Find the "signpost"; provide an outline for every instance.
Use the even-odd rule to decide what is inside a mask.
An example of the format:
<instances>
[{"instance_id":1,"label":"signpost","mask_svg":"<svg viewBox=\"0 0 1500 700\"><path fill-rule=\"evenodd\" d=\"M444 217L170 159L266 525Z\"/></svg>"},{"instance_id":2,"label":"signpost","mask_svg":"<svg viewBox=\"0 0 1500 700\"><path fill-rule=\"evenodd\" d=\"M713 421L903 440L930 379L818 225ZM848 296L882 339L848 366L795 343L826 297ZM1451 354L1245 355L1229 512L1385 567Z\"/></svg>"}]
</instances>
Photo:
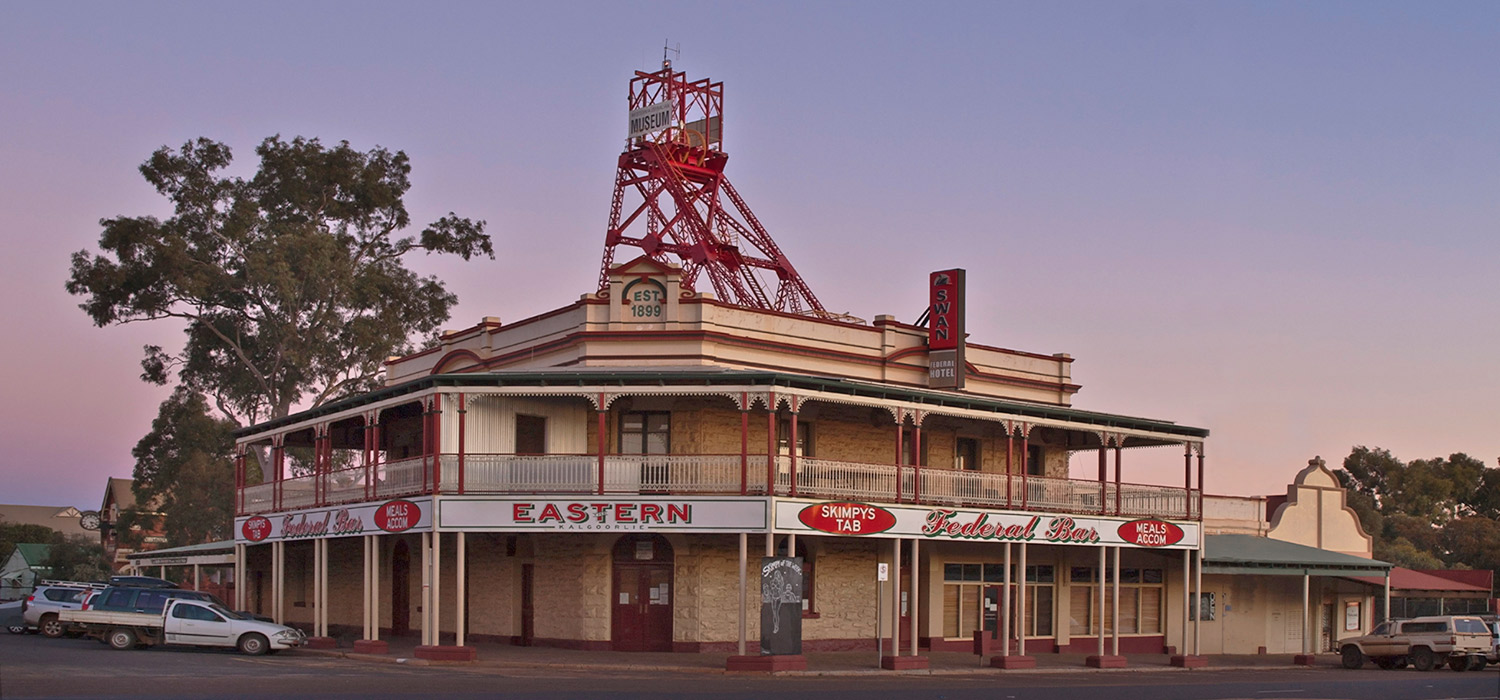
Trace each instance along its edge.
<instances>
[{"instance_id":1,"label":"signpost","mask_svg":"<svg viewBox=\"0 0 1500 700\"><path fill-rule=\"evenodd\" d=\"M876 619L877 657L877 668L883 656L883 634L882 625L883 597L881 589L881 584L889 580L889 564L881 561L877 566L877 584L876 589L877 611Z\"/></svg>"}]
</instances>

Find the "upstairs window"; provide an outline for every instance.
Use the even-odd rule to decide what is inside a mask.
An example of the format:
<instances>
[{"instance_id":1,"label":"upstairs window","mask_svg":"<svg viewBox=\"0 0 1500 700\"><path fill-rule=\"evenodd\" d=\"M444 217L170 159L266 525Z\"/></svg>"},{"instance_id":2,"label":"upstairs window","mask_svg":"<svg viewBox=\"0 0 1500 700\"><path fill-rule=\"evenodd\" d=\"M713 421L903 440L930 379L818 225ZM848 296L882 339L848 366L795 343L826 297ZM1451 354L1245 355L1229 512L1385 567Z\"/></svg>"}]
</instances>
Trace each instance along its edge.
<instances>
[{"instance_id":1,"label":"upstairs window","mask_svg":"<svg viewBox=\"0 0 1500 700\"><path fill-rule=\"evenodd\" d=\"M627 412L620 415L619 454L670 454L670 412Z\"/></svg>"}]
</instances>

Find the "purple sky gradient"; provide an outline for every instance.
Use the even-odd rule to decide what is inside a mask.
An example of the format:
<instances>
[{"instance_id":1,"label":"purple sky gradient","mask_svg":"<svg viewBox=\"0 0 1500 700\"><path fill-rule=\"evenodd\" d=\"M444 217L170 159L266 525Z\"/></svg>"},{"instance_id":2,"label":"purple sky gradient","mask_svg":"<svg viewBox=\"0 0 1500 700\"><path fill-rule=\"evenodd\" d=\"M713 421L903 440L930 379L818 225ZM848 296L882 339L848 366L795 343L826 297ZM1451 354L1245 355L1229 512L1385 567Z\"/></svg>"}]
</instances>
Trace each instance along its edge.
<instances>
[{"instance_id":1,"label":"purple sky gradient","mask_svg":"<svg viewBox=\"0 0 1500 700\"><path fill-rule=\"evenodd\" d=\"M924 307L927 272L959 265L968 269L971 340L1021 350L1075 355L1076 407L1176 421L1208 428L1209 491L1274 494L1315 454L1336 465L1354 445L1384 446L1406 460L1464 451L1495 466L1500 450L1500 273L1500 3L814 3L514 3L8 3L0 6L0 281L3 286L3 502L98 507L106 477L131 474L131 449L169 390L138 381L141 345L179 342L180 328L166 323L95 329L63 288L72 251L97 248L100 218L169 212L136 170L154 149L206 135L235 147L238 173L254 170L254 145L273 133L405 150L415 163L409 206L419 226L449 211L489 221L499 258L468 263L414 257L412 267L445 278L461 299L451 329L494 314L509 322L569 303L595 284L616 158L624 142L626 85L633 69L656 69L664 38L681 44L680 70L726 82L725 136L730 178L830 310L914 320ZM1126 453L1126 481L1180 484L1181 453L1160 449Z\"/></svg>"}]
</instances>

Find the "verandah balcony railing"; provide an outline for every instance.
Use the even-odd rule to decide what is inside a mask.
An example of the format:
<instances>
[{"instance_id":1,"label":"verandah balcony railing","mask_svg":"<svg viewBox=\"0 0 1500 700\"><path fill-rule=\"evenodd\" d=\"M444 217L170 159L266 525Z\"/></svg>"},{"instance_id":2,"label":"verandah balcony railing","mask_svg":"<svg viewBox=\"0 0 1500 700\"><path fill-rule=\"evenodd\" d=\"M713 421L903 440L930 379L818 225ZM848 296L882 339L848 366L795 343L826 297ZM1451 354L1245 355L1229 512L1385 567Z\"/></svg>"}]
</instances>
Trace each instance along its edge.
<instances>
[{"instance_id":1,"label":"verandah balcony railing","mask_svg":"<svg viewBox=\"0 0 1500 700\"><path fill-rule=\"evenodd\" d=\"M1202 509L1200 491L1173 487L1105 482L804 458L798 458L794 480L790 457L776 457L774 473L768 475L766 455L606 455L601 462L597 455L466 454L462 457L446 453L437 460L420 457L242 487L241 496L243 515L434 493L497 494L641 494L766 495L768 479L774 482L776 495L886 503L912 503L1129 517L1198 518Z\"/></svg>"}]
</instances>

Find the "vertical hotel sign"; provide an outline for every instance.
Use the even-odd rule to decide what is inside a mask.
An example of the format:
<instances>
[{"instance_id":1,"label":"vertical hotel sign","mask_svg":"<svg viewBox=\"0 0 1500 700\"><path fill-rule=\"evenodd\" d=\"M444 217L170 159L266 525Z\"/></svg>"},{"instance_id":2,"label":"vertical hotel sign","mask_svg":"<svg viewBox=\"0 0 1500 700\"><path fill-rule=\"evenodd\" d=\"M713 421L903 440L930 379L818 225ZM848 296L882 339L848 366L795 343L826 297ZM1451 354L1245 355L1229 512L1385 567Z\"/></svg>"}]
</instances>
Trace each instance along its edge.
<instances>
[{"instance_id":1,"label":"vertical hotel sign","mask_svg":"<svg viewBox=\"0 0 1500 700\"><path fill-rule=\"evenodd\" d=\"M964 269L954 269L931 273L929 288L930 293L929 314L929 386L933 388L947 388L962 389L964 385L965 360L964 355L965 341L964 318Z\"/></svg>"}]
</instances>

